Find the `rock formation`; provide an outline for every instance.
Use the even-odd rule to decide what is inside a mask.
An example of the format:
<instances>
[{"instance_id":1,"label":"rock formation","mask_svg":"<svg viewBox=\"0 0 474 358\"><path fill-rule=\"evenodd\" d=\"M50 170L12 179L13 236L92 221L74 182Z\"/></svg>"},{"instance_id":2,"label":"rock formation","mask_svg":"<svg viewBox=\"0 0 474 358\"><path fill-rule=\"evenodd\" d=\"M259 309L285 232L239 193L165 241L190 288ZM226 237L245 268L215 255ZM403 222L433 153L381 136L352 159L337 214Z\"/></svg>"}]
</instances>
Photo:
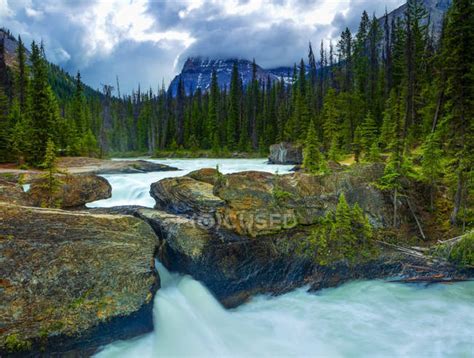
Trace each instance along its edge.
<instances>
[{"instance_id":1,"label":"rock formation","mask_svg":"<svg viewBox=\"0 0 474 358\"><path fill-rule=\"evenodd\" d=\"M125 338L152 330L152 299L159 285L159 279L154 269L154 253L157 246L156 237L148 224L132 216L95 214L19 206L2 202L0 206L0 298L2 304L0 310L0 352L13 352L32 349L38 351L45 348L48 352L64 352L70 349L89 349L116 339Z\"/></svg>"},{"instance_id":2,"label":"rock formation","mask_svg":"<svg viewBox=\"0 0 474 358\"><path fill-rule=\"evenodd\" d=\"M110 198L112 188L106 179L92 174L84 175L63 175L59 176L61 183L60 187L53 194L53 201L57 202L59 207L64 208L78 208L82 207L87 203L99 200ZM28 192L28 196L32 206L36 206L40 207L44 206L45 200L48 195L48 192L45 179L38 179L33 181Z\"/></svg>"}]
</instances>

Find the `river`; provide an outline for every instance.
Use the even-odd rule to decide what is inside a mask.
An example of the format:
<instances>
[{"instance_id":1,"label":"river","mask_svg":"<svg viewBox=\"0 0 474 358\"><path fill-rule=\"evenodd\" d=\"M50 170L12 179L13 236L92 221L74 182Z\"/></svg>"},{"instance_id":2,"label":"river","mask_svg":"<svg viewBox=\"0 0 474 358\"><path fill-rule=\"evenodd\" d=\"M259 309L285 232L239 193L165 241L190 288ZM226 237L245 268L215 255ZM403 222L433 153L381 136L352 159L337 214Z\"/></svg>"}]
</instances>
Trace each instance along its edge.
<instances>
[{"instance_id":1,"label":"river","mask_svg":"<svg viewBox=\"0 0 474 358\"><path fill-rule=\"evenodd\" d=\"M304 287L278 297L256 296L249 302L231 310L224 309L203 285L190 277L168 272L161 264L157 263L162 285L156 296L154 304L154 332L146 335L125 341L112 342L97 353L97 357L258 357L265 356L338 357L474 357L474 282L468 282L445 285L411 285L373 281L359 281L309 294ZM225 173L247 170L258 170L285 173L292 167L268 165L261 159L166 159L158 162L180 168L180 171L139 174L104 175L112 185L112 198L89 204L90 207L106 207L118 205L142 205L152 207L155 201L149 196L150 183L166 177L179 176L200 168L218 166Z\"/></svg>"}]
</instances>

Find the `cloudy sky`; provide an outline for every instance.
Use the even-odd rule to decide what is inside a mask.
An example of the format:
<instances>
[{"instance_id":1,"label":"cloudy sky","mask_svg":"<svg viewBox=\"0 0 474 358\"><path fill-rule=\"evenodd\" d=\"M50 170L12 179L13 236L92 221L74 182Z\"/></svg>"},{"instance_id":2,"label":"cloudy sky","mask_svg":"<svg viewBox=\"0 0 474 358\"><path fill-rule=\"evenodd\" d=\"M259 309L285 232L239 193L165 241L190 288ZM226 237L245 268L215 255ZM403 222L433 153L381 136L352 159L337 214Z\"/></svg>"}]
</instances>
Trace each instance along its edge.
<instances>
[{"instance_id":1,"label":"cloudy sky","mask_svg":"<svg viewBox=\"0 0 474 358\"><path fill-rule=\"evenodd\" d=\"M44 40L48 59L73 73L80 69L84 81L96 89L102 83L115 84L116 74L119 78L122 92L128 92L137 86L157 88L164 79L166 85L179 71L187 56L254 58L264 68L291 65L300 58L306 56L308 41L318 44L323 39L337 38L343 28L356 29L363 9L381 16L387 7L389 12L402 4L403 0L229 0L187 0L183 1L123 0L0 0L0 25L10 29L15 35L20 34L26 42Z\"/></svg>"}]
</instances>

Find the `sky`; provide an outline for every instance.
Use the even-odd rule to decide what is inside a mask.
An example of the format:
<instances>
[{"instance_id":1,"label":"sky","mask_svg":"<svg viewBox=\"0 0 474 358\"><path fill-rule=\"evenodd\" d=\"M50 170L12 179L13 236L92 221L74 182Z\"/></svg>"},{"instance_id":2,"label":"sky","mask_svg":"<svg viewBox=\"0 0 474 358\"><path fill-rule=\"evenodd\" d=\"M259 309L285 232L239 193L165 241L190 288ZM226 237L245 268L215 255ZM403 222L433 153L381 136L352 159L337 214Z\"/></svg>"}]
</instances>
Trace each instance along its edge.
<instances>
[{"instance_id":1,"label":"sky","mask_svg":"<svg viewBox=\"0 0 474 358\"><path fill-rule=\"evenodd\" d=\"M79 70L85 83L97 89L103 84L115 84L118 76L122 93L129 93L140 84L142 88L158 88L164 82L166 86L180 70L186 58L190 56L255 59L258 64L264 68L290 66L301 58L306 58L309 40L318 48L321 40L336 40L346 26L356 31L362 10L382 16L386 7L389 12L405 2L401 0L273 0L186 0L180 1L154 0L0 0L0 25L11 30L16 37L19 33L27 44L34 40L44 42L48 60L59 65L69 72L74 74Z\"/></svg>"}]
</instances>

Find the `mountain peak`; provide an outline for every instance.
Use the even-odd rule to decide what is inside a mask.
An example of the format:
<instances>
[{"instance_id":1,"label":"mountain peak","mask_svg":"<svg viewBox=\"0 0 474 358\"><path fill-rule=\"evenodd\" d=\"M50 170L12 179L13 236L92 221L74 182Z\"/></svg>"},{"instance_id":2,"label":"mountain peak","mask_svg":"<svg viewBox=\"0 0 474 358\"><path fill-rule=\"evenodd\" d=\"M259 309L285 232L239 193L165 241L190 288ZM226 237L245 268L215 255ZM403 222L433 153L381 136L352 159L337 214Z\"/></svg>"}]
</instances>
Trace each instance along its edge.
<instances>
[{"instance_id":1,"label":"mountain peak","mask_svg":"<svg viewBox=\"0 0 474 358\"><path fill-rule=\"evenodd\" d=\"M212 72L214 69L217 74L218 84L221 89L228 88L230 84L230 80L234 64L237 64L239 73L244 86L251 82L252 76L252 61L240 58L213 58L197 56L195 57L188 57L184 63L181 73L174 78L169 87L169 90L174 97L176 95L179 78L183 81L185 90L187 94L192 93L199 88L206 92L210 87ZM279 76L275 74L270 70L265 70L257 65L257 79L262 82L267 80L274 81L279 79Z\"/></svg>"}]
</instances>

